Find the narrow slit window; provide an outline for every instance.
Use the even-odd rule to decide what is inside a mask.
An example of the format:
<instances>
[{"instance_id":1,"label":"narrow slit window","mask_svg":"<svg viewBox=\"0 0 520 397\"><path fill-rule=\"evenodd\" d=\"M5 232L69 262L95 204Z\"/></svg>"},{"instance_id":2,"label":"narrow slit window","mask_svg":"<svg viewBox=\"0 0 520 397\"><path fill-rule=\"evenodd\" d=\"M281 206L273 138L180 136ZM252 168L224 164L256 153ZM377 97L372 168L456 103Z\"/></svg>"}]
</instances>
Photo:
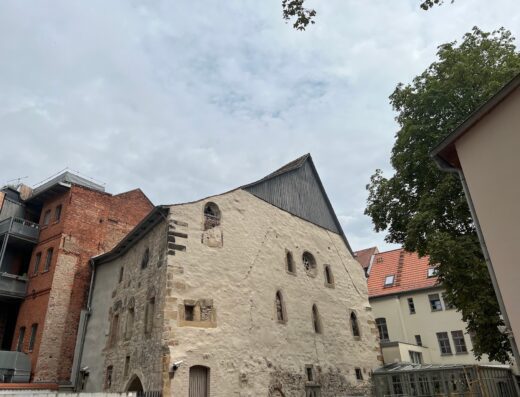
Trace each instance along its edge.
<instances>
[{"instance_id":1,"label":"narrow slit window","mask_svg":"<svg viewBox=\"0 0 520 397\"><path fill-rule=\"evenodd\" d=\"M19 332L16 351L21 352L23 348L24 339L26 327L20 327Z\"/></svg>"},{"instance_id":2,"label":"narrow slit window","mask_svg":"<svg viewBox=\"0 0 520 397\"><path fill-rule=\"evenodd\" d=\"M289 251L287 251L286 256L286 266L287 272L291 273L295 273L295 267L292 253Z\"/></svg>"},{"instance_id":3,"label":"narrow slit window","mask_svg":"<svg viewBox=\"0 0 520 397\"><path fill-rule=\"evenodd\" d=\"M49 270L51 265L53 254L53 248L49 248L47 251L45 263L43 271L45 272Z\"/></svg>"},{"instance_id":4,"label":"narrow slit window","mask_svg":"<svg viewBox=\"0 0 520 397\"><path fill-rule=\"evenodd\" d=\"M409 298L407 299L409 311L410 314L415 314L416 312L416 311L413 298Z\"/></svg>"},{"instance_id":5,"label":"narrow slit window","mask_svg":"<svg viewBox=\"0 0 520 397\"><path fill-rule=\"evenodd\" d=\"M39 267L41 260L41 256L42 256L41 252L38 252L35 257L34 267L33 274L34 275L36 275L38 273Z\"/></svg>"},{"instance_id":6,"label":"narrow slit window","mask_svg":"<svg viewBox=\"0 0 520 397\"><path fill-rule=\"evenodd\" d=\"M315 333L321 334L322 332L322 326L320 317L317 306L314 304L312 308L312 311L313 325Z\"/></svg>"},{"instance_id":7,"label":"narrow slit window","mask_svg":"<svg viewBox=\"0 0 520 397\"><path fill-rule=\"evenodd\" d=\"M283 298L281 291L277 291L275 301L277 318L278 322L283 323L287 322L286 321L286 316Z\"/></svg>"},{"instance_id":8,"label":"narrow slit window","mask_svg":"<svg viewBox=\"0 0 520 397\"><path fill-rule=\"evenodd\" d=\"M185 308L185 320L188 321L194 321L194 312L195 306L186 304L184 310Z\"/></svg>"},{"instance_id":9,"label":"narrow slit window","mask_svg":"<svg viewBox=\"0 0 520 397\"><path fill-rule=\"evenodd\" d=\"M327 286L333 286L334 284L334 280L332 272L330 265L326 265L325 268L325 279Z\"/></svg>"},{"instance_id":10,"label":"narrow slit window","mask_svg":"<svg viewBox=\"0 0 520 397\"><path fill-rule=\"evenodd\" d=\"M29 343L29 351L33 352L35 342L38 325L39 324L33 324L31 327L31 333Z\"/></svg>"},{"instance_id":11,"label":"narrow slit window","mask_svg":"<svg viewBox=\"0 0 520 397\"><path fill-rule=\"evenodd\" d=\"M355 313L356 312L351 312L350 317L350 321L352 332L354 337L360 337L360 331L357 317Z\"/></svg>"},{"instance_id":12,"label":"narrow slit window","mask_svg":"<svg viewBox=\"0 0 520 397\"><path fill-rule=\"evenodd\" d=\"M363 376L362 371L360 368L355 368L356 378L358 380L363 380Z\"/></svg>"}]
</instances>

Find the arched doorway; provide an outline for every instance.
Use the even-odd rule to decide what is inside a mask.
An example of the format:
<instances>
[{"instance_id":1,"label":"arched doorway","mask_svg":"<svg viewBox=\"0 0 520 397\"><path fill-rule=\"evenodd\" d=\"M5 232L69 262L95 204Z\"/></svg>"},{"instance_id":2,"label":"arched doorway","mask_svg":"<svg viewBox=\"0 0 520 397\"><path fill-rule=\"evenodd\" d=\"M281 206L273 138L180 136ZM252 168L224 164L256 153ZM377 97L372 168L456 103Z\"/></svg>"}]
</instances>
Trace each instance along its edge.
<instances>
[{"instance_id":1,"label":"arched doorway","mask_svg":"<svg viewBox=\"0 0 520 397\"><path fill-rule=\"evenodd\" d=\"M127 388L127 391L130 392L140 392L144 391L143 388L142 384L138 376L136 375L134 375Z\"/></svg>"}]
</instances>

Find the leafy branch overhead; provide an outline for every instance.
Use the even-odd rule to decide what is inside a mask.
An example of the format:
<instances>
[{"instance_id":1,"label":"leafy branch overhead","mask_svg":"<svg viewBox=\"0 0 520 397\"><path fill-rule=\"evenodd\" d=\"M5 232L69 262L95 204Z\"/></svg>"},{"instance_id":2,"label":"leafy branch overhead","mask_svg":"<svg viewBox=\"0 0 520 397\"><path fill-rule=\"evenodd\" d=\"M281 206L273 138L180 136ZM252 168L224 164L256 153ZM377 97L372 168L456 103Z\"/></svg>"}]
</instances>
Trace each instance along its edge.
<instances>
[{"instance_id":1,"label":"leafy branch overhead","mask_svg":"<svg viewBox=\"0 0 520 397\"><path fill-rule=\"evenodd\" d=\"M314 24L315 22L314 18L317 13L315 9L307 8L304 5L305 0L282 0L283 19L287 21L294 19L293 27L298 30L304 31L309 24ZM421 9L427 10L433 7L433 6L442 4L445 0L424 0L420 5ZM452 4L455 0L451 0Z\"/></svg>"},{"instance_id":2,"label":"leafy branch overhead","mask_svg":"<svg viewBox=\"0 0 520 397\"><path fill-rule=\"evenodd\" d=\"M409 84L399 84L390 97L399 127L391 156L391 163L396 173L386 178L380 170L376 170L367 186L369 195L365 213L371 217L376 231L387 231L386 241L402 244L406 250L418 252L421 256L429 255L431 264L437 265L439 279L446 291L446 297L461 313L469 333L473 335L473 352L478 358L487 353L490 360L509 361L510 346L506 336L498 331L503 322L462 186L456 175L439 171L429 154L436 144L453 130L473 111L486 101L520 71L520 55L516 50L511 33L504 28L490 34L473 27L472 32L466 34L460 44L453 42L441 45L438 50L438 59Z\"/></svg>"}]
</instances>

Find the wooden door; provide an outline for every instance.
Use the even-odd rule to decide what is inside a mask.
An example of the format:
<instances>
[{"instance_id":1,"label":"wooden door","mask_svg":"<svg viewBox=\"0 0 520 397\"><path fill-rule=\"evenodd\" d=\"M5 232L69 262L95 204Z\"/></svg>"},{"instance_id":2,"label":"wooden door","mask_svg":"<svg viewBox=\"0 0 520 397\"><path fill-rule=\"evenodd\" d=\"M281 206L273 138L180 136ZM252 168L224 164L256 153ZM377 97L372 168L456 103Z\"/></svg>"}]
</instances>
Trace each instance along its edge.
<instances>
[{"instance_id":1,"label":"wooden door","mask_svg":"<svg viewBox=\"0 0 520 397\"><path fill-rule=\"evenodd\" d=\"M194 366L190 368L189 379L189 397L209 397L209 378L210 380L209 372L209 368L202 366Z\"/></svg>"}]
</instances>

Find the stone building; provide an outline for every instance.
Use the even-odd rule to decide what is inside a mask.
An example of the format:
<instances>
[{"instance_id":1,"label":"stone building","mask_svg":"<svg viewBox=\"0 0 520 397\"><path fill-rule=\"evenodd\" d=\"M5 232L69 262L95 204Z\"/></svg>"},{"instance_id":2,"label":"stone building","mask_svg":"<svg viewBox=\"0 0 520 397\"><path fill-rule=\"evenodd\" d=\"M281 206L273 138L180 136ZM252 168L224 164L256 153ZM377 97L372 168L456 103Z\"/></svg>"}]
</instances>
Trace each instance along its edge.
<instances>
[{"instance_id":1,"label":"stone building","mask_svg":"<svg viewBox=\"0 0 520 397\"><path fill-rule=\"evenodd\" d=\"M84 340L80 361L76 366L78 373L78 389L86 391L162 391L164 396L321 396L360 395L370 393L371 370L381 365L377 334L368 298L366 280L363 271L355 260L309 155L305 155L258 181L222 194L189 203L157 207L112 250L93 259L94 273L92 289L85 315L88 320L78 339Z\"/></svg>"},{"instance_id":2,"label":"stone building","mask_svg":"<svg viewBox=\"0 0 520 397\"><path fill-rule=\"evenodd\" d=\"M2 188L0 195L0 362L6 363L5 357L13 357L12 351L17 351L22 356L28 356L30 360L27 377L31 382L51 384L55 387L69 385L81 310L85 305L89 289L91 273L89 262L90 257L113 248L154 206L140 189L114 195L105 192L103 186L69 172L65 172L32 189L25 186ZM14 368L1 368L0 373L0 382L10 382Z\"/></svg>"}]
</instances>

